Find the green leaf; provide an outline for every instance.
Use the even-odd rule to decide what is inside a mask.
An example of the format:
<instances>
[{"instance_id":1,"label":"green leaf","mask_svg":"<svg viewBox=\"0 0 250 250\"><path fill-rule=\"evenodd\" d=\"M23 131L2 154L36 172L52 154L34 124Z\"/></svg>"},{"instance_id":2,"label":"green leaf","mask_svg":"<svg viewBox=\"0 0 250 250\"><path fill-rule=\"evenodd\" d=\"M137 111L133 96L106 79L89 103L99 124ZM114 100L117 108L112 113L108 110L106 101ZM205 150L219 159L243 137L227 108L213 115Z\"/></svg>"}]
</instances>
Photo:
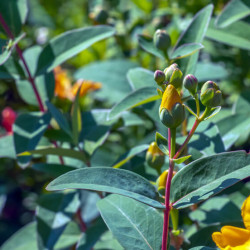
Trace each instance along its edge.
<instances>
[{"instance_id":1,"label":"green leaf","mask_svg":"<svg viewBox=\"0 0 250 250\"><path fill-rule=\"evenodd\" d=\"M188 249L191 250L213 250L214 249L214 250L218 248L213 248L212 248L204 246L197 246L199 247L195 247Z\"/></svg>"},{"instance_id":2,"label":"green leaf","mask_svg":"<svg viewBox=\"0 0 250 250\"><path fill-rule=\"evenodd\" d=\"M188 155L177 159L173 159L173 160L176 164L180 164L184 162L192 156L193 155Z\"/></svg>"},{"instance_id":3,"label":"green leaf","mask_svg":"<svg viewBox=\"0 0 250 250\"><path fill-rule=\"evenodd\" d=\"M128 81L126 77L127 71L139 65L128 60L122 59L112 59L114 60L109 60L101 62L95 62L83 67L76 71L74 75L75 79L83 79L90 80L102 83L102 87L94 93L95 97L96 98L102 101L104 99L108 101L109 103L113 104L119 101L123 98L129 93L131 92L131 88Z\"/></svg>"},{"instance_id":4,"label":"green leaf","mask_svg":"<svg viewBox=\"0 0 250 250\"><path fill-rule=\"evenodd\" d=\"M139 89L145 87L150 87L157 86L154 80L154 74L152 71L146 70L147 69L136 67L138 68L131 69L128 71L127 76L127 77L132 88L133 89Z\"/></svg>"},{"instance_id":5,"label":"green leaf","mask_svg":"<svg viewBox=\"0 0 250 250\"><path fill-rule=\"evenodd\" d=\"M116 164L111 167L115 168L119 168L131 159L137 155L148 149L149 145L140 145L130 149L127 153L120 158Z\"/></svg>"},{"instance_id":6,"label":"green leaf","mask_svg":"<svg viewBox=\"0 0 250 250\"><path fill-rule=\"evenodd\" d=\"M39 58L36 71L36 75L42 74L42 73L51 71L54 68L80 52L91 46L93 44L108 37L112 36L115 32L114 28L107 26L95 26L84 28L68 31L52 39L48 44L42 51Z\"/></svg>"},{"instance_id":7,"label":"green leaf","mask_svg":"<svg viewBox=\"0 0 250 250\"><path fill-rule=\"evenodd\" d=\"M193 17L192 21L188 27L182 34L179 39L175 47L177 48L181 46L182 45L189 43L202 43L204 37L206 33L207 29L213 9L213 5L210 4L205 7L201 10ZM184 58L180 60L180 65L184 72L182 73L185 75L190 74L194 74L197 61L198 61L198 53L196 53L191 56L187 58Z\"/></svg>"},{"instance_id":8,"label":"green leaf","mask_svg":"<svg viewBox=\"0 0 250 250\"><path fill-rule=\"evenodd\" d=\"M76 167L64 165L59 164L41 163L34 163L36 164L32 164L32 169L34 169L41 172L48 174L54 177L57 177L68 172L76 169Z\"/></svg>"},{"instance_id":9,"label":"green leaf","mask_svg":"<svg viewBox=\"0 0 250 250\"><path fill-rule=\"evenodd\" d=\"M145 249L153 250L160 249L161 245L162 230L163 224L163 219L156 209L153 208L129 198L118 195L110 195L104 199L100 200L97 205L105 222L113 234L118 240L121 245L126 249L140 249L147 250Z\"/></svg>"},{"instance_id":10,"label":"green leaf","mask_svg":"<svg viewBox=\"0 0 250 250\"><path fill-rule=\"evenodd\" d=\"M221 109L221 106L217 106L219 107L212 108L210 112L206 118L205 117L204 121L212 118L216 115L218 114Z\"/></svg>"},{"instance_id":11,"label":"green leaf","mask_svg":"<svg viewBox=\"0 0 250 250\"><path fill-rule=\"evenodd\" d=\"M158 94L156 96L156 88L154 87L145 87L136 90L131 93L114 106L111 110L109 115L109 119L112 119L119 115L124 111L141 105L150 102L154 101L160 98Z\"/></svg>"},{"instance_id":12,"label":"green leaf","mask_svg":"<svg viewBox=\"0 0 250 250\"><path fill-rule=\"evenodd\" d=\"M53 104L47 101L46 103L46 107L47 105L49 111L58 124L60 128L61 128L70 136L72 136L71 131L69 124L66 119L63 115L60 110L56 108Z\"/></svg>"},{"instance_id":13,"label":"green leaf","mask_svg":"<svg viewBox=\"0 0 250 250\"><path fill-rule=\"evenodd\" d=\"M86 159L83 153L80 152L72 149L62 148L44 147L46 148L41 148L39 149L26 151L19 154L20 157L32 155L36 154L41 155L46 155L44 156L51 155L55 155L60 156L73 158L86 162Z\"/></svg>"},{"instance_id":14,"label":"green leaf","mask_svg":"<svg viewBox=\"0 0 250 250\"><path fill-rule=\"evenodd\" d=\"M139 44L143 49L151 54L164 60L165 58L164 53L162 51L155 47L154 43L153 42L153 38L143 35L139 35L138 38Z\"/></svg>"},{"instance_id":15,"label":"green leaf","mask_svg":"<svg viewBox=\"0 0 250 250\"><path fill-rule=\"evenodd\" d=\"M13 127L14 135L14 142L15 146L16 154L18 154L25 151L29 151L34 150L43 135L49 124L51 118L49 114L48 113L32 112L33 113L22 114L18 116ZM18 157L18 161L21 167L25 168L31 159L31 156L26 156L24 157Z\"/></svg>"},{"instance_id":16,"label":"green leaf","mask_svg":"<svg viewBox=\"0 0 250 250\"><path fill-rule=\"evenodd\" d=\"M179 59L184 58L193 54L204 47L201 43L187 43L189 44L184 44L175 49L171 54L170 57L172 60L175 59Z\"/></svg>"},{"instance_id":17,"label":"green leaf","mask_svg":"<svg viewBox=\"0 0 250 250\"><path fill-rule=\"evenodd\" d=\"M145 12L149 14L152 11L153 5L152 1L148 0L143 1L143 2L139 0L132 0L133 3L139 8Z\"/></svg>"},{"instance_id":18,"label":"green leaf","mask_svg":"<svg viewBox=\"0 0 250 250\"><path fill-rule=\"evenodd\" d=\"M139 175L127 170L110 168L104 167L95 167L91 168L81 169L69 172L59 177L54 180L47 186L47 190L53 191L57 190L72 189L85 189L119 194L133 198L139 201L150 205L154 207L161 208L165 207L159 202L156 200L158 196L153 185L148 181Z\"/></svg>"},{"instance_id":19,"label":"green leaf","mask_svg":"<svg viewBox=\"0 0 250 250\"><path fill-rule=\"evenodd\" d=\"M22 26L22 25L25 21L27 16L28 10L27 0L9 0L7 1L0 1L0 12L3 17L3 18L9 27L14 36L16 36L20 33Z\"/></svg>"},{"instance_id":20,"label":"green leaf","mask_svg":"<svg viewBox=\"0 0 250 250\"><path fill-rule=\"evenodd\" d=\"M196 67L195 74L194 74L200 82L206 81L209 80L219 80L227 78L229 74L228 72L223 65L218 63L204 62L198 62ZM213 72L213 74L210 73Z\"/></svg>"},{"instance_id":21,"label":"green leaf","mask_svg":"<svg viewBox=\"0 0 250 250\"><path fill-rule=\"evenodd\" d=\"M22 68L17 60L16 60L12 57L11 57L3 64L5 65L0 66L0 79L20 79L21 77L25 77L25 74Z\"/></svg>"},{"instance_id":22,"label":"green leaf","mask_svg":"<svg viewBox=\"0 0 250 250\"><path fill-rule=\"evenodd\" d=\"M14 159L16 158L16 154L14 144L13 135L5 135L7 136L0 137L0 158L10 158Z\"/></svg>"},{"instance_id":23,"label":"green leaf","mask_svg":"<svg viewBox=\"0 0 250 250\"><path fill-rule=\"evenodd\" d=\"M233 185L241 180L250 176L250 156L243 151L234 151L236 152L223 153L203 158L195 161L182 168L174 177L172 181L171 192L171 199L175 208L184 208L202 201L212 196Z\"/></svg>"},{"instance_id":24,"label":"green leaf","mask_svg":"<svg viewBox=\"0 0 250 250\"><path fill-rule=\"evenodd\" d=\"M219 28L223 28L228 26L236 21L237 21L249 15L250 15L250 2L246 0L231 0L226 6L217 18L216 20L216 24Z\"/></svg>"},{"instance_id":25,"label":"green leaf","mask_svg":"<svg viewBox=\"0 0 250 250\"><path fill-rule=\"evenodd\" d=\"M250 119L249 115L243 114L234 114L223 119L218 122L217 123L218 126L225 146L225 149L229 149L238 139L241 136L247 137L250 133Z\"/></svg>"},{"instance_id":26,"label":"green leaf","mask_svg":"<svg viewBox=\"0 0 250 250\"><path fill-rule=\"evenodd\" d=\"M165 137L160 134L161 133L156 132L155 139L155 140L157 144L157 145L161 151L167 155L169 155L168 145L168 141Z\"/></svg>"},{"instance_id":27,"label":"green leaf","mask_svg":"<svg viewBox=\"0 0 250 250\"><path fill-rule=\"evenodd\" d=\"M47 100L51 100L54 95L55 81L53 72L49 72L51 73L44 74L35 78L35 83L36 87L44 105L46 105L45 104ZM35 95L34 94L34 90L31 84L28 80L20 80L16 81L16 86L19 94L23 100L25 102L29 104L38 106L38 103ZM38 46L34 46L24 51L23 55L28 66L32 76L34 76L38 59L40 53L42 49ZM28 76L25 77L28 78Z\"/></svg>"},{"instance_id":28,"label":"green leaf","mask_svg":"<svg viewBox=\"0 0 250 250\"><path fill-rule=\"evenodd\" d=\"M79 139L79 134L81 130L82 126L81 114L79 102L79 95L81 86L78 90L73 104L72 107L71 113L72 123L72 131L73 143L76 145L78 145Z\"/></svg>"},{"instance_id":29,"label":"green leaf","mask_svg":"<svg viewBox=\"0 0 250 250\"><path fill-rule=\"evenodd\" d=\"M207 31L206 36L208 38L224 44L226 44L234 47L243 49L250 50L250 43L249 39L250 33L250 24L246 23L247 22L238 21L223 29L219 29L215 28L214 24L214 20L212 20Z\"/></svg>"},{"instance_id":30,"label":"green leaf","mask_svg":"<svg viewBox=\"0 0 250 250\"><path fill-rule=\"evenodd\" d=\"M38 247L40 250L45 249L53 249L60 236L61 236L67 225L71 220L73 216L76 212L80 205L80 201L79 198L78 193L74 192L69 192L67 193L56 193L43 195L38 201L38 205L36 209L37 230L38 236Z\"/></svg>"}]
</instances>

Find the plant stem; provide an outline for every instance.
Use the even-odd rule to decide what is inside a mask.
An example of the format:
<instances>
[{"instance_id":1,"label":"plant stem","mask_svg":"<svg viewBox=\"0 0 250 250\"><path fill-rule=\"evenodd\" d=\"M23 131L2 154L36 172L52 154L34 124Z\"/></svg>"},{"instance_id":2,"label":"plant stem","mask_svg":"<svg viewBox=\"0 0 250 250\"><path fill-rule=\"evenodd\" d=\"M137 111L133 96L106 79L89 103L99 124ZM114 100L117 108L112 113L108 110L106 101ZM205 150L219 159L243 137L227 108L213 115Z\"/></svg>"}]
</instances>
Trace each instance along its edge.
<instances>
[{"instance_id":1,"label":"plant stem","mask_svg":"<svg viewBox=\"0 0 250 250\"><path fill-rule=\"evenodd\" d=\"M175 128L173 129L168 129L168 138L170 139L169 142L169 150L170 154L169 161L169 169L167 178L166 182L165 197L165 202L164 221L163 227L162 244L162 250L166 250L167 249L168 235L169 219L170 209L171 211L170 202L170 195L171 181L172 179L174 166L173 157L175 153L176 135L176 130Z\"/></svg>"},{"instance_id":2,"label":"plant stem","mask_svg":"<svg viewBox=\"0 0 250 250\"><path fill-rule=\"evenodd\" d=\"M35 81L31 74L31 73L25 59L24 59L22 51L18 45L18 44L15 45L16 49L16 50L21 60L22 61L26 71L28 75L28 78L30 82L37 100L40 110L40 111L45 112L45 109L38 91L36 85L35 86ZM10 38L14 40L14 36L8 26L1 14L0 12L0 22L2 25L2 26L6 33Z\"/></svg>"},{"instance_id":3,"label":"plant stem","mask_svg":"<svg viewBox=\"0 0 250 250\"><path fill-rule=\"evenodd\" d=\"M196 119L194 124L188 135L186 139L182 145L176 153L173 158L173 159L177 159L184 149L190 140L194 133L200 122L200 120Z\"/></svg>"}]
</instances>

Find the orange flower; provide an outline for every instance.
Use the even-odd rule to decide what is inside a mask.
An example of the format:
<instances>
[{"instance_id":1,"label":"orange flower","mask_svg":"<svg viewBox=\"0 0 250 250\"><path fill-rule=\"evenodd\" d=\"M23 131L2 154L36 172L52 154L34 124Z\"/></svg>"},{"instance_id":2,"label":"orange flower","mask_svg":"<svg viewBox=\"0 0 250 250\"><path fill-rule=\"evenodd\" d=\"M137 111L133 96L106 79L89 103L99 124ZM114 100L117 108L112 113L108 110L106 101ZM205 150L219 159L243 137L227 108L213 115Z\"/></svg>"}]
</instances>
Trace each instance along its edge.
<instances>
[{"instance_id":1,"label":"orange flower","mask_svg":"<svg viewBox=\"0 0 250 250\"><path fill-rule=\"evenodd\" d=\"M212 236L213 240L220 249L225 250L250 250L250 195L245 201L242 206L241 213L243 220L246 229L230 226L226 226L222 227L221 232L216 232L212 234Z\"/></svg>"},{"instance_id":2,"label":"orange flower","mask_svg":"<svg viewBox=\"0 0 250 250\"><path fill-rule=\"evenodd\" d=\"M67 74L65 70L64 70L59 66L54 69L55 81L55 95L62 99L68 99L72 101L75 97L79 88L81 87L79 95L81 97L85 96L89 92L97 90L101 88L101 83L87 80L83 80L81 79L76 82L73 86L71 85L71 81Z\"/></svg>"}]
</instances>

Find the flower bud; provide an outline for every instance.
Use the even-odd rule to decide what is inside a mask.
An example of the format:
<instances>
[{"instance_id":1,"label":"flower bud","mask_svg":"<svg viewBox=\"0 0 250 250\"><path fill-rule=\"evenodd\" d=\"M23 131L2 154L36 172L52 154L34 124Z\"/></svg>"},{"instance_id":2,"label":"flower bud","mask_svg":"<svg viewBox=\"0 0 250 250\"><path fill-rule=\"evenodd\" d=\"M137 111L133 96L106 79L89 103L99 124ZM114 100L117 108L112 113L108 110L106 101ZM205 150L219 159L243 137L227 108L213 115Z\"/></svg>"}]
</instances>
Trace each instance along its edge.
<instances>
[{"instance_id":1,"label":"flower bud","mask_svg":"<svg viewBox=\"0 0 250 250\"><path fill-rule=\"evenodd\" d=\"M7 108L4 108L1 114L2 116L2 124L1 124L5 129L7 132L8 133L12 133L12 127L16 119L17 115L13 109L9 107L5 107Z\"/></svg>"},{"instance_id":2,"label":"flower bud","mask_svg":"<svg viewBox=\"0 0 250 250\"><path fill-rule=\"evenodd\" d=\"M197 92L198 82L197 78L195 76L191 74L190 74L186 76L185 77L183 81L183 84L186 89L190 92L190 94L194 96Z\"/></svg>"},{"instance_id":3,"label":"flower bud","mask_svg":"<svg viewBox=\"0 0 250 250\"><path fill-rule=\"evenodd\" d=\"M177 127L184 121L185 117L185 112L184 107L182 104L181 99L177 91L174 86L170 84L167 87L163 94L162 100L159 111L159 114L161 122L166 126L170 128L175 128Z\"/></svg>"},{"instance_id":4,"label":"flower bud","mask_svg":"<svg viewBox=\"0 0 250 250\"><path fill-rule=\"evenodd\" d=\"M165 76L164 72L160 71L161 70L156 70L154 74L154 79L159 86L163 84L165 80Z\"/></svg>"},{"instance_id":5,"label":"flower bud","mask_svg":"<svg viewBox=\"0 0 250 250\"><path fill-rule=\"evenodd\" d=\"M168 172L170 171L166 170L158 177L158 178L156 182L157 189L160 194L164 196L165 196L165 191L166 183L168 175ZM172 178L176 173L175 170L174 172L173 170L173 174Z\"/></svg>"},{"instance_id":6,"label":"flower bud","mask_svg":"<svg viewBox=\"0 0 250 250\"><path fill-rule=\"evenodd\" d=\"M201 89L201 94L200 98L203 105L210 108L215 107L220 105L222 97L222 94L218 86L215 82L211 81L206 81L208 82L204 83Z\"/></svg>"},{"instance_id":7,"label":"flower bud","mask_svg":"<svg viewBox=\"0 0 250 250\"><path fill-rule=\"evenodd\" d=\"M165 30L161 30L159 29L155 32L153 40L154 42L155 47L163 51L165 51L169 48L171 44L171 40L169 35Z\"/></svg>"},{"instance_id":8,"label":"flower bud","mask_svg":"<svg viewBox=\"0 0 250 250\"><path fill-rule=\"evenodd\" d=\"M165 161L165 156L163 152L159 149L156 143L157 142L152 142L150 145L146 154L146 160L149 166L157 170L158 174L159 173L161 172L161 168L163 165Z\"/></svg>"},{"instance_id":9,"label":"flower bud","mask_svg":"<svg viewBox=\"0 0 250 250\"><path fill-rule=\"evenodd\" d=\"M182 88L182 80L183 74L176 63L175 63L171 65L164 70L165 75L165 79L167 83L167 84L171 84L178 90Z\"/></svg>"},{"instance_id":10,"label":"flower bud","mask_svg":"<svg viewBox=\"0 0 250 250\"><path fill-rule=\"evenodd\" d=\"M97 7L94 11L94 12L90 14L90 18L91 18L98 24L106 24L107 22L108 16L109 18L108 12L101 7Z\"/></svg>"}]
</instances>

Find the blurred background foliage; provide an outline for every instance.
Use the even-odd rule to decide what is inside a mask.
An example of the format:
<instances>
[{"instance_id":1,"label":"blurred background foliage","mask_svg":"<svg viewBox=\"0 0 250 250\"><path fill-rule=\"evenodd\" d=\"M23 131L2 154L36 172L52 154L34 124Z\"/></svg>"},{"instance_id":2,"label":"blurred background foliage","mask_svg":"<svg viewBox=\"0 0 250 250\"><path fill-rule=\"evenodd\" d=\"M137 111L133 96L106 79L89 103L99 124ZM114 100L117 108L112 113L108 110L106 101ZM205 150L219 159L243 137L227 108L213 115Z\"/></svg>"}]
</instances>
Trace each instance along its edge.
<instances>
[{"instance_id":1,"label":"blurred background foliage","mask_svg":"<svg viewBox=\"0 0 250 250\"><path fill-rule=\"evenodd\" d=\"M29 10L27 20L23 27L26 37L20 41L20 47L24 50L36 45L43 46L52 38L68 30L100 24L105 24L115 27L116 33L113 37L96 43L61 65L72 85L80 78L102 83L101 88L80 98L80 105L82 113L82 134L96 127L103 129L99 136L103 138L91 158L91 165L111 166L124 158L124 154L132 148L138 145L151 143L154 139L156 129L161 132L163 126L159 124L158 111L159 102L150 103L140 107L134 108L132 112L126 112L116 120L106 121L107 114L105 110L99 112L98 109L109 109L132 91L131 84L133 77L141 79L135 75L139 71L132 71L139 66L148 70L148 80L154 84L152 72L158 69L162 70L167 66L165 61L150 54L141 48L138 41L138 34L144 34L152 37L156 29L164 29L170 34L172 46L176 44L180 35L188 26L196 13L209 4L214 4L212 23L219 16L229 1L225 0L168 0L76 0L64 1L28 0ZM250 15L224 28L217 28L210 25L203 42L204 48L200 51L199 59L195 74L201 84L207 80L217 81L223 93L222 111L212 121L216 126L215 131L207 134L208 138L213 140L211 148L207 148L202 151L203 156L226 151L243 149L248 151L250 147L250 122L249 118L250 112L250 31L245 29L244 25L250 25ZM0 164L0 245L16 231L34 219L39 196L46 193L45 186L59 174L35 171L37 164L44 162L44 158L33 158L31 165L24 169L20 168L13 157L1 155ZM218 196L202 204L200 208L192 211L188 208L181 211L181 226L186 232L186 250L190 241L193 246L199 245L201 234L196 237L197 227L206 236L218 228L218 224L221 220L210 214L219 208L215 205L219 202L224 202L225 206L231 206L240 214L240 203L250 190L247 180L234 186ZM7 106L19 113L27 111L36 111L38 107L31 105L32 101L16 84L14 79L6 79L0 78L0 104L1 110ZM132 170L146 177L150 180L155 181L157 177L156 171L150 169L145 160L145 152L141 152L126 163L123 168ZM48 145L48 139L58 140L62 146L68 138L66 133L56 133L56 127L52 124L53 132L47 131L39 145ZM56 97L52 98L52 103L63 111L68 121L72 103L70 99ZM96 245L95 249L102 249L102 243L107 241L114 247L109 249L119 249L119 244L113 240L112 236L106 233L101 241ZM204 142L200 139L193 142L192 151L193 159L197 159L201 156L199 152ZM241 218L231 218L231 214L224 214L223 223L234 221L238 222ZM79 167L79 162L74 163L72 159L68 164ZM2 126L0 132L3 136L6 131ZM0 150L6 149L6 144L2 143ZM213 246L210 238L206 244ZM88 199L96 201L97 198L92 196ZM53 164L56 157L50 157ZM238 22L245 22L242 27ZM233 141L227 141L233 136ZM190 101L189 106L195 105ZM167 160L164 169L168 166Z\"/></svg>"}]
</instances>

